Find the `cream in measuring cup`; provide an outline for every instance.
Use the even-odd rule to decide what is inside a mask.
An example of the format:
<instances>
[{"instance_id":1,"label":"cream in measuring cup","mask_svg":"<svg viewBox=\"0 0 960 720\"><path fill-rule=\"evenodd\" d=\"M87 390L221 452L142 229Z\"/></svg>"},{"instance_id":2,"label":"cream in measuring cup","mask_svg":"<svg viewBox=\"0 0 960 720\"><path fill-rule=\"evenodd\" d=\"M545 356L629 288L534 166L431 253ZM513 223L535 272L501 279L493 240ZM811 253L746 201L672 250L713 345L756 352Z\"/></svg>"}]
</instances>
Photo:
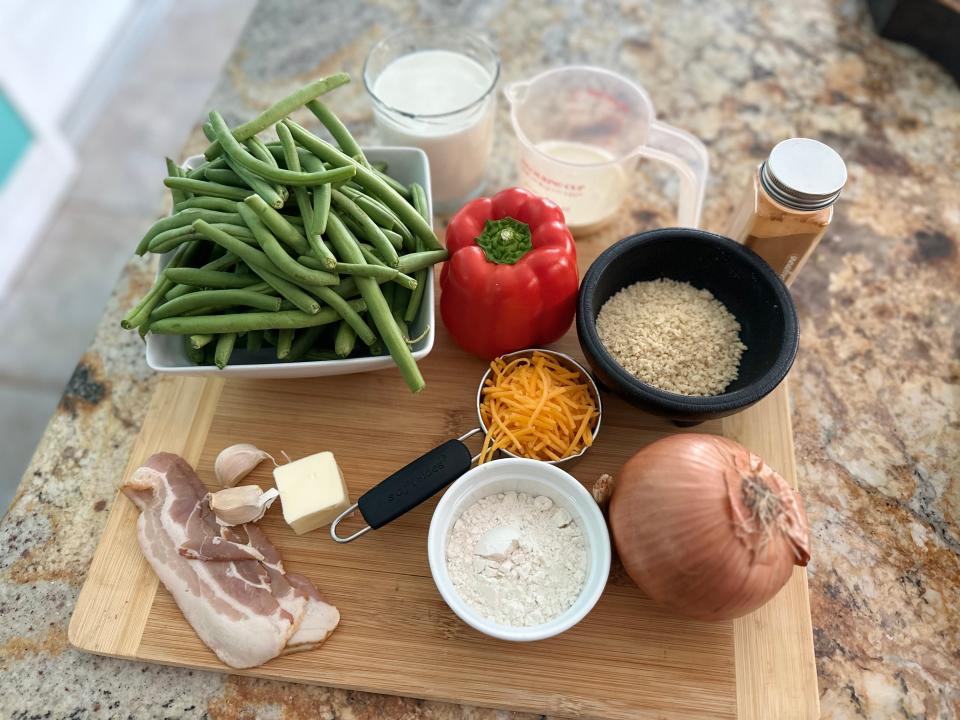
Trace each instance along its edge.
<instances>
[{"instance_id":1,"label":"cream in measuring cup","mask_svg":"<svg viewBox=\"0 0 960 720\"><path fill-rule=\"evenodd\" d=\"M708 155L702 143L689 133L656 120L652 104L644 88L609 70L586 66L568 66L547 71L527 81L510 84L504 91L511 106L511 121L518 139L517 168L521 185L560 204L571 230L581 234L595 230L614 215L628 192L639 158L644 157L670 164L679 174L678 225L698 227L708 169Z\"/></svg>"},{"instance_id":2,"label":"cream in measuring cup","mask_svg":"<svg viewBox=\"0 0 960 720\"><path fill-rule=\"evenodd\" d=\"M373 104L376 124L383 142L388 145L415 146L425 151L429 158L434 207L443 212L456 210L465 202L481 192L492 147L495 100L493 90L499 74L499 62L493 49L481 38L465 30L453 28L406 30L381 40L371 51L364 66L364 81Z\"/></svg>"}]
</instances>

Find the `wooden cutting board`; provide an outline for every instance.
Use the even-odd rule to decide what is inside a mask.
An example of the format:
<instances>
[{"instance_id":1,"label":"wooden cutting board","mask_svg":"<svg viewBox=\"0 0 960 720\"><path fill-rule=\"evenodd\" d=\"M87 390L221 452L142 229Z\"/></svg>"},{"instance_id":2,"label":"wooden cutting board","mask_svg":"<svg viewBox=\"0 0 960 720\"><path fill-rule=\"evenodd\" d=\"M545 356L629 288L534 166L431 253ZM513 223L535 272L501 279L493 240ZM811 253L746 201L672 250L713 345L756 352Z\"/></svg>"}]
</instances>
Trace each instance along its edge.
<instances>
[{"instance_id":1,"label":"wooden cutting board","mask_svg":"<svg viewBox=\"0 0 960 720\"><path fill-rule=\"evenodd\" d=\"M785 588L762 609L734 622L707 623L682 619L651 604L615 563L603 598L586 619L564 635L539 643L513 644L484 637L461 622L445 605L429 575L425 537L436 497L388 526L347 545L336 545L324 531L296 537L285 524L277 502L261 523L289 569L309 576L342 614L341 625L321 649L278 659L238 674L570 717L610 720L678 718L817 718L819 706L806 575L798 568ZM182 454L212 488L212 463L223 446L248 441L280 457L281 450L296 458L326 449L335 452L354 498L421 453L476 426L475 394L485 363L460 351L440 327L434 352L421 364L428 388L411 396L395 371L305 380L265 381L165 377L159 385L126 470L128 475L156 450ZM135 533L138 510L118 493L70 623L69 640L78 649L118 657L233 673L201 643L140 553ZM694 431L718 433L736 439L766 459L793 485L797 483L786 385L757 405L733 417L700 425ZM602 429L595 445L570 471L589 487L602 472L614 473L641 445L678 429L606 394ZM246 479L265 488L273 485L269 461ZM555 346L581 360L574 331ZM584 266L603 248L582 242L577 244Z\"/></svg>"}]
</instances>

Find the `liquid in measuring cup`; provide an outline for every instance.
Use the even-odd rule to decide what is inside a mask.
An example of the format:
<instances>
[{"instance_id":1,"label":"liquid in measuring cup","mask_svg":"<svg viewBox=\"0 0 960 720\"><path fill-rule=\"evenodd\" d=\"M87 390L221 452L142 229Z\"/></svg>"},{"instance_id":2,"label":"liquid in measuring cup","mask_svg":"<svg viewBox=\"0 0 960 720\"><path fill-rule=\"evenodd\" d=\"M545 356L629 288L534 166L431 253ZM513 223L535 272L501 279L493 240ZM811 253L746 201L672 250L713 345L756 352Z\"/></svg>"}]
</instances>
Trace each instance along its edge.
<instances>
[{"instance_id":1,"label":"liquid in measuring cup","mask_svg":"<svg viewBox=\"0 0 960 720\"><path fill-rule=\"evenodd\" d=\"M494 99L491 89L496 79L496 64L493 70L467 54L447 49L422 49L389 58L368 87L374 99L375 121L384 144L420 147L429 157L434 206L441 211L456 210L462 202L479 193L482 188L493 139Z\"/></svg>"},{"instance_id":2,"label":"liquid in measuring cup","mask_svg":"<svg viewBox=\"0 0 960 720\"><path fill-rule=\"evenodd\" d=\"M618 209L627 189L627 174L622 164L617 162L617 157L605 149L585 143L563 140L545 140L534 145L538 151L551 160L560 162L538 162L538 157L530 152L519 156L519 174L523 186L558 203L563 211L568 225L575 231L588 231L598 226Z\"/></svg>"}]
</instances>

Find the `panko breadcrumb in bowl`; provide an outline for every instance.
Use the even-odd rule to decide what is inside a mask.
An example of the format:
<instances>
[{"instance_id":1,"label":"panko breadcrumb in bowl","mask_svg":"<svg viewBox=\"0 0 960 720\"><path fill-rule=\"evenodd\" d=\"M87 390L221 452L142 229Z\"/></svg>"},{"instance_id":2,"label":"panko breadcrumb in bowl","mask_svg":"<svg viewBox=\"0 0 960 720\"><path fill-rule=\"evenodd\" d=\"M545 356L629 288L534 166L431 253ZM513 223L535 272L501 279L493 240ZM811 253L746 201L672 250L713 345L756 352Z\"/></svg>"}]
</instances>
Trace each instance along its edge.
<instances>
[{"instance_id":1,"label":"panko breadcrumb in bowl","mask_svg":"<svg viewBox=\"0 0 960 720\"><path fill-rule=\"evenodd\" d=\"M777 387L792 366L798 347L799 332L795 307L787 287L765 261L749 249L725 237L696 229L669 228L629 236L604 251L587 271L578 293L577 334L585 357L601 385L640 408L684 426L729 415L753 405Z\"/></svg>"}]
</instances>

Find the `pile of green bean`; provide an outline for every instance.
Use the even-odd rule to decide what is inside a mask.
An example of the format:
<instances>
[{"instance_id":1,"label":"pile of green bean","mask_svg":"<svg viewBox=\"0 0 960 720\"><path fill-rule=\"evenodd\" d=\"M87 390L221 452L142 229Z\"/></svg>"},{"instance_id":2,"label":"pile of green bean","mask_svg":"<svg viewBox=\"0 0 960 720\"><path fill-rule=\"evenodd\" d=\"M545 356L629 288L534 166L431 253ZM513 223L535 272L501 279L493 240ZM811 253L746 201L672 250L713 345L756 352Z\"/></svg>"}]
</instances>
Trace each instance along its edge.
<instances>
[{"instance_id":1,"label":"pile of green bean","mask_svg":"<svg viewBox=\"0 0 960 720\"><path fill-rule=\"evenodd\" d=\"M427 269L448 256L431 229L424 189L416 183L406 188L388 175L386 167L370 163L343 123L317 98L350 80L341 72L305 86L232 131L215 110L202 128L211 142L202 165L187 172L168 159L166 184L173 196L173 214L156 222L140 240L136 253L172 254L154 286L124 317L122 327L148 333L183 335L187 355L196 363L225 367L236 351L273 348L281 361L322 360L390 353L411 390L417 393L425 384L409 348L420 338L411 338L407 326L417 317L425 288ZM305 105L335 141L326 142L286 116ZM258 133L273 127L278 140L262 140Z\"/></svg>"}]
</instances>

